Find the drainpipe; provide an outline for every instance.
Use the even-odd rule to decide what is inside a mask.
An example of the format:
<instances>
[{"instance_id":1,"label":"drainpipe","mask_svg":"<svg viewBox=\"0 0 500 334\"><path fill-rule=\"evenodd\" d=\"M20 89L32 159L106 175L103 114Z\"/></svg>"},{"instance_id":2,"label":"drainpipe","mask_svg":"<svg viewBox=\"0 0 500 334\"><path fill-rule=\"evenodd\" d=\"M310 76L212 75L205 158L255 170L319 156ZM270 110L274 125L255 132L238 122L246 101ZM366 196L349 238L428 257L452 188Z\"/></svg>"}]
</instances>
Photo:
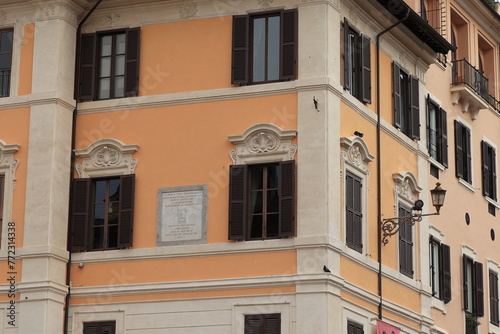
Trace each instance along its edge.
<instances>
[{"instance_id":1,"label":"drainpipe","mask_svg":"<svg viewBox=\"0 0 500 334\"><path fill-rule=\"evenodd\" d=\"M69 220L71 219L71 206L73 195L73 174L75 162L75 155L74 151L76 143L76 124L77 114L78 96L80 73L79 69L80 67L81 39L81 30L83 25L86 21L96 9L103 0L98 0L78 25L76 33L76 49L75 60L74 91L75 107L73 112L72 121L71 157L70 166L70 199L68 209L68 230L67 237L69 254L66 272L66 284L68 288L68 292L65 298L64 313L63 333L68 334L69 313L70 297L71 288L70 285L71 280L70 275L72 254L69 248L71 238L72 238Z\"/></svg>"},{"instance_id":2,"label":"drainpipe","mask_svg":"<svg viewBox=\"0 0 500 334\"><path fill-rule=\"evenodd\" d=\"M376 141L377 149L377 218L378 230L377 228L378 239L377 243L378 249L378 293L379 297L378 318L382 320L383 305L382 288L382 233L381 229L382 215L381 199L382 201L381 190L381 145L380 141L381 133L380 99L380 37L398 25L406 20L409 16L411 9L408 9L408 11L404 18L401 19L381 32L376 37L376 41L377 55L376 59L377 75L376 81L377 89L377 102L376 106L377 116L377 143Z\"/></svg>"}]
</instances>

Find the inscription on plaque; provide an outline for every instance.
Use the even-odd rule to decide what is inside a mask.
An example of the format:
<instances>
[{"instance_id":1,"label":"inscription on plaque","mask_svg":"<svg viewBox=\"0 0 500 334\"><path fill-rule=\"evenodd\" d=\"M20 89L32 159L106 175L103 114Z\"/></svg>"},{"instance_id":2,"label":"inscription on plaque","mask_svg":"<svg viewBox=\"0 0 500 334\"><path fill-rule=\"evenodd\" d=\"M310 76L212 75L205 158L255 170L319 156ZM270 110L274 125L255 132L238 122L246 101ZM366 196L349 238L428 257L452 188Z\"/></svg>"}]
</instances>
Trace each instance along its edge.
<instances>
[{"instance_id":1,"label":"inscription on plaque","mask_svg":"<svg viewBox=\"0 0 500 334\"><path fill-rule=\"evenodd\" d=\"M159 245L179 244L188 243L197 243L204 242L206 237L206 189L199 186L185 186L183 187L161 188L159 194L159 219L157 241Z\"/></svg>"}]
</instances>

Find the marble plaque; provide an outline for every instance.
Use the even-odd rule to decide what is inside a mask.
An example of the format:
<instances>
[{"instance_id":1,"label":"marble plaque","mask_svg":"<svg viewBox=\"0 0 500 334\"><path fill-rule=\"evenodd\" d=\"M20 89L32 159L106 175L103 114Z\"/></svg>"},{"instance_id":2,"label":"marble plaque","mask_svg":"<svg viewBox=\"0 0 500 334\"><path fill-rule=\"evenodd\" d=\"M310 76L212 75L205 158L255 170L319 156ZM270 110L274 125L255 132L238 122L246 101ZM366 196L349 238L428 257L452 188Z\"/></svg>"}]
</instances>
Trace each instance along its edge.
<instances>
[{"instance_id":1,"label":"marble plaque","mask_svg":"<svg viewBox=\"0 0 500 334\"><path fill-rule=\"evenodd\" d=\"M192 243L204 243L206 239L206 207L207 189L206 185L200 185L198 186L188 186L180 187L160 188L158 195L158 217L157 240L157 245L168 245Z\"/></svg>"}]
</instances>

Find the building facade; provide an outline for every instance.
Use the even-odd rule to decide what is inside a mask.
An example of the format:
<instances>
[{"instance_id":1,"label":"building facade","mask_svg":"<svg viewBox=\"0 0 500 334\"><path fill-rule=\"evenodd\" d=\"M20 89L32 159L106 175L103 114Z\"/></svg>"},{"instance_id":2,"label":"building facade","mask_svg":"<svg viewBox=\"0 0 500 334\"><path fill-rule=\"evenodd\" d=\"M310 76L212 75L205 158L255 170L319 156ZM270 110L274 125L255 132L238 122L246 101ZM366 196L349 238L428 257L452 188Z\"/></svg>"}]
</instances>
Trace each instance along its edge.
<instances>
[{"instance_id":1,"label":"building facade","mask_svg":"<svg viewBox=\"0 0 500 334\"><path fill-rule=\"evenodd\" d=\"M498 298L499 256L495 236L498 210L496 149L500 142L500 14L484 0L223 0L219 1L121 0L69 0L37 1L3 0L0 6L0 184L1 241L0 333L229 333L240 334L369 333L500 333ZM448 194L439 215L434 215L430 193L438 181ZM415 224L396 218L414 216ZM423 201L422 217L415 209Z\"/></svg>"}]
</instances>

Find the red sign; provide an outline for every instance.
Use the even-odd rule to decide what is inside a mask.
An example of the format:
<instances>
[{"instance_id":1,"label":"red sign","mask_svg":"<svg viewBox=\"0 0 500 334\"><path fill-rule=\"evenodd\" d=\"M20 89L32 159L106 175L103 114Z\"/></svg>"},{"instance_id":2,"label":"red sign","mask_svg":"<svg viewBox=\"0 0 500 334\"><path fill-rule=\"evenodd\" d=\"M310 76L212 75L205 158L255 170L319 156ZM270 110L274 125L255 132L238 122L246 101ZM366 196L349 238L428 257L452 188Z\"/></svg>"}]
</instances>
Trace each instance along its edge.
<instances>
[{"instance_id":1,"label":"red sign","mask_svg":"<svg viewBox=\"0 0 500 334\"><path fill-rule=\"evenodd\" d=\"M377 334L400 334L400 332L399 328L395 327L384 322L380 320L377 320Z\"/></svg>"}]
</instances>

